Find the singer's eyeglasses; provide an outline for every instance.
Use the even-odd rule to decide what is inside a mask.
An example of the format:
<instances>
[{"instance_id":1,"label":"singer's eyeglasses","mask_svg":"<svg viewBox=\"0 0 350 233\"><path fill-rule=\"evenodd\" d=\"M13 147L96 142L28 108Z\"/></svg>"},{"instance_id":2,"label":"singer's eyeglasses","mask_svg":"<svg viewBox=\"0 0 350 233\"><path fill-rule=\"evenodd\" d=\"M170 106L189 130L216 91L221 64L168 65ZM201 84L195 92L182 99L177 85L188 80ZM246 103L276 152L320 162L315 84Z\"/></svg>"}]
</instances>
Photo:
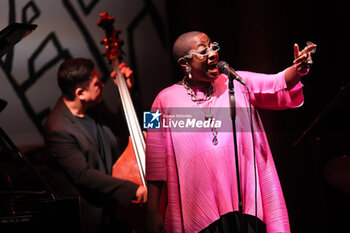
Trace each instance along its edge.
<instances>
[{"instance_id":1,"label":"singer's eyeglasses","mask_svg":"<svg viewBox=\"0 0 350 233\"><path fill-rule=\"evenodd\" d=\"M198 59L202 59L210 54L210 50L214 52L220 51L219 50L220 48L218 43L217 42L213 42L210 46L208 46L201 50L200 51L196 50L191 50L189 54L183 57L189 59L193 57L195 54Z\"/></svg>"}]
</instances>

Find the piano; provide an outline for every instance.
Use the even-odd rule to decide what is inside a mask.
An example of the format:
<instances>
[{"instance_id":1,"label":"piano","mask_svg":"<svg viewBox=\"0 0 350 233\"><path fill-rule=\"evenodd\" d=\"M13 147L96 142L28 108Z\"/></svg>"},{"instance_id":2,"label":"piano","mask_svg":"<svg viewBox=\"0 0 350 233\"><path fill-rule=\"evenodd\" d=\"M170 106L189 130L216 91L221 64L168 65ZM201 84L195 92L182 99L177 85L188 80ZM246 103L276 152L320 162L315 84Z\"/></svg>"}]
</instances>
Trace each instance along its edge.
<instances>
[{"instance_id":1,"label":"piano","mask_svg":"<svg viewBox=\"0 0 350 233\"><path fill-rule=\"evenodd\" d=\"M18 148L0 126L0 233L31 232L39 233L44 232L80 232L80 200L78 192L76 191L51 157L46 152L44 146L33 146ZM9 25L4 29L0 31L0 58L13 48L16 44L22 40L36 29L37 25L31 24L14 23ZM0 99L0 112L8 105L6 101Z\"/></svg>"},{"instance_id":2,"label":"piano","mask_svg":"<svg viewBox=\"0 0 350 233\"><path fill-rule=\"evenodd\" d=\"M80 232L80 225L79 194L60 170L58 166L53 159L48 156L44 146L34 146L19 148L18 150L0 126L0 233L12 232L55 232Z\"/></svg>"}]
</instances>

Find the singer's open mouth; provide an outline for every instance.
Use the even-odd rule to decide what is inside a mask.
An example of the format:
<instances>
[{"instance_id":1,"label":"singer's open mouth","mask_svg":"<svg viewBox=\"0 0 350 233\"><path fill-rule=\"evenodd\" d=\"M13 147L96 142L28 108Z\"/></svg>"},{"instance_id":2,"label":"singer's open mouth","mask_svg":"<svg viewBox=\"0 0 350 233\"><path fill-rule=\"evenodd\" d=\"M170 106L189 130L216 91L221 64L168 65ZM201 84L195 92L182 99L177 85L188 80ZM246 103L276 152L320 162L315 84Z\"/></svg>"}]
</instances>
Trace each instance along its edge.
<instances>
[{"instance_id":1,"label":"singer's open mouth","mask_svg":"<svg viewBox=\"0 0 350 233\"><path fill-rule=\"evenodd\" d=\"M208 70L212 70L211 71L218 69L218 68L217 64L212 64L208 66Z\"/></svg>"},{"instance_id":2,"label":"singer's open mouth","mask_svg":"<svg viewBox=\"0 0 350 233\"><path fill-rule=\"evenodd\" d=\"M217 63L213 63L207 66L209 75L210 75L214 78L216 78L217 77L219 73L218 65Z\"/></svg>"}]
</instances>

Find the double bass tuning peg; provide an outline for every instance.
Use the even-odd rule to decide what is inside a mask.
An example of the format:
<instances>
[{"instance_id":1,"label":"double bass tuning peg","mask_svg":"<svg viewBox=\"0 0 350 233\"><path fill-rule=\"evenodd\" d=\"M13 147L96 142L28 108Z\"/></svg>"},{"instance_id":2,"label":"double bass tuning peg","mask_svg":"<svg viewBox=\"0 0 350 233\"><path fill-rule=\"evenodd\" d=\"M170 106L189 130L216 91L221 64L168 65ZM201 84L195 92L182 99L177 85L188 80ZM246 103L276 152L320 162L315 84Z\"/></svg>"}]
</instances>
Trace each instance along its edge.
<instances>
[{"instance_id":1,"label":"double bass tuning peg","mask_svg":"<svg viewBox=\"0 0 350 233\"><path fill-rule=\"evenodd\" d=\"M107 38L103 38L100 42L100 44L106 44L107 42Z\"/></svg>"}]
</instances>

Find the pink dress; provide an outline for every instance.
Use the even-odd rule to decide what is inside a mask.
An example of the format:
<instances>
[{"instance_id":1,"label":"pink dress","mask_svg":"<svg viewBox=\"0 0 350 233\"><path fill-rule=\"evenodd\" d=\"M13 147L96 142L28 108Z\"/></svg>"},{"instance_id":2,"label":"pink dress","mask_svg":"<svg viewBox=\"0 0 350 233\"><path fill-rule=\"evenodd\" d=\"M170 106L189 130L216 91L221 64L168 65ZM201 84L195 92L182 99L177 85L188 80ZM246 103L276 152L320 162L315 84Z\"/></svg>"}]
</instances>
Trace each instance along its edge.
<instances>
[{"instance_id":1,"label":"pink dress","mask_svg":"<svg viewBox=\"0 0 350 233\"><path fill-rule=\"evenodd\" d=\"M159 130L148 130L146 145L146 180L151 181L165 181L167 202L164 217L165 232L197 232L205 228L225 214L234 211L238 211L238 198L232 130L232 123L229 129L218 130L218 144L214 146L212 142L213 136L210 129L199 132L188 131L184 132L174 130L170 127L164 127ZM285 71L272 75L261 74L242 71L238 73L250 88L253 114L254 133L257 168L257 215L266 225L268 233L285 232L290 232L288 215L285 202L279 180L269 146L257 108L274 109L283 109L299 107L303 104L302 84L298 83L292 90L286 90ZM234 85L237 113L236 121L240 176L243 205L243 213L255 216L255 189L253 147L249 119L249 103L248 94L244 86L234 80ZM153 103L152 111L159 110L163 116L174 114L175 110L179 108L199 108L197 104L192 101L182 85L174 84L160 92ZM221 111L229 108L228 85L228 77L222 74L215 80L215 88L212 98L212 114L217 118L222 117L230 121L227 111Z\"/></svg>"}]
</instances>

